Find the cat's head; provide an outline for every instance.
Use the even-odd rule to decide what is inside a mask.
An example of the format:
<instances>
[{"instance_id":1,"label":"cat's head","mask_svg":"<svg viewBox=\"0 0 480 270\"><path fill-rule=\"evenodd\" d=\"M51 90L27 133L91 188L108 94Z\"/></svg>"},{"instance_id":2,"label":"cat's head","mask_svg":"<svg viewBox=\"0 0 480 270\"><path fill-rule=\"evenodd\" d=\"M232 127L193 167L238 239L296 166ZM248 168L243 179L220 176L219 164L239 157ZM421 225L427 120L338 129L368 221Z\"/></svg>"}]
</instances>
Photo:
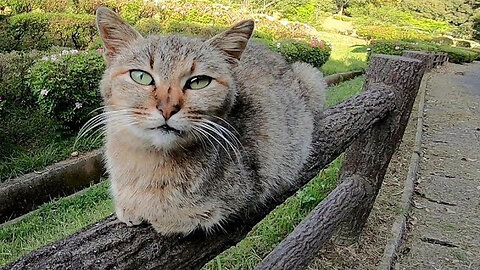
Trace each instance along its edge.
<instances>
[{"instance_id":1,"label":"cat's head","mask_svg":"<svg viewBox=\"0 0 480 270\"><path fill-rule=\"evenodd\" d=\"M236 96L236 88L232 74L232 70L239 60L251 36L254 26L253 21L242 21L228 30L208 40L204 40L174 36L152 36L144 37L112 11L106 8L98 8L97 13L97 26L105 47L105 55L107 67L100 86L106 107L109 132L129 132L139 139L158 148L170 149L186 141L201 137L201 133L212 132L213 124L208 122L220 123L217 121L226 115L231 108Z\"/></svg>"}]
</instances>

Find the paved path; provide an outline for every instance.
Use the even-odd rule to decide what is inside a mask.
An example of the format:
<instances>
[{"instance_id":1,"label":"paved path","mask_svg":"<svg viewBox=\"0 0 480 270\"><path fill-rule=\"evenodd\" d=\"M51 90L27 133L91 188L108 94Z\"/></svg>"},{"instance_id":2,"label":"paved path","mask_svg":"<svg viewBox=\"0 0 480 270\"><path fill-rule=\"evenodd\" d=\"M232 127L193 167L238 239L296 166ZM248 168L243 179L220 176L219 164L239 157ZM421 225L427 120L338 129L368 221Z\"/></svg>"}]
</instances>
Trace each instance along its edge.
<instances>
[{"instance_id":1,"label":"paved path","mask_svg":"<svg viewBox=\"0 0 480 270\"><path fill-rule=\"evenodd\" d=\"M395 269L443 270L448 269L480 269L480 63L476 62L468 65L450 65L440 72L433 74L427 86L425 110L425 122L423 144L424 157L420 165L419 180L414 198L415 204L411 214L411 230L403 247L405 253L398 259Z\"/></svg>"}]
</instances>

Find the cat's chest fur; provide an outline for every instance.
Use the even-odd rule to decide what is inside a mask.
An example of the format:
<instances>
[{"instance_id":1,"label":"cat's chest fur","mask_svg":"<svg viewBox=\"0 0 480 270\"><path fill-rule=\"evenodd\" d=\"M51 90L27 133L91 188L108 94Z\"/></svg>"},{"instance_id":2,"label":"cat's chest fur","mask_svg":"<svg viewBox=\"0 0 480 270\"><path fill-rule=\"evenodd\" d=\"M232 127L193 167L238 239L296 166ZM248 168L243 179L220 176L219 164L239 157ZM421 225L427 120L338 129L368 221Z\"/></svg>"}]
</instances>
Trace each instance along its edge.
<instances>
[{"instance_id":1,"label":"cat's chest fur","mask_svg":"<svg viewBox=\"0 0 480 270\"><path fill-rule=\"evenodd\" d=\"M124 146L119 143L107 147L107 162L111 176L119 183L125 186L129 186L133 189L145 190L146 191L150 190L163 195L168 195L173 189L183 189L190 188L196 177L194 170L195 165L181 158L174 158L158 154L158 152L153 151L133 149Z\"/></svg>"}]
</instances>

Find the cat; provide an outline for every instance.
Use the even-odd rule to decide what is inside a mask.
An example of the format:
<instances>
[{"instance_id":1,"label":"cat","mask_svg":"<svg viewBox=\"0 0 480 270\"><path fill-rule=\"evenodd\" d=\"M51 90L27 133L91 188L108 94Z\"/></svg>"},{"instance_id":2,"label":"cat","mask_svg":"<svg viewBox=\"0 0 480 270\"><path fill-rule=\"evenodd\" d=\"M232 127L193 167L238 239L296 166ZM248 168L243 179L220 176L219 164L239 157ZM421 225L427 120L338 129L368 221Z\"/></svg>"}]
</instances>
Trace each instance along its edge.
<instances>
[{"instance_id":1,"label":"cat","mask_svg":"<svg viewBox=\"0 0 480 270\"><path fill-rule=\"evenodd\" d=\"M154 35L144 37L114 12L101 6L97 11L97 27L105 48L106 70L99 86L103 98L106 135L105 160L110 179L116 214L119 220L131 226L147 221L160 234L188 234L196 230L211 231L221 227L233 217L245 215L247 211L258 207L292 185L310 154L315 115L323 110L326 85L322 73L306 63L288 63L283 57L264 46L250 41L255 23L250 20L240 22L224 32L209 39L202 39L172 35Z\"/></svg>"}]
</instances>

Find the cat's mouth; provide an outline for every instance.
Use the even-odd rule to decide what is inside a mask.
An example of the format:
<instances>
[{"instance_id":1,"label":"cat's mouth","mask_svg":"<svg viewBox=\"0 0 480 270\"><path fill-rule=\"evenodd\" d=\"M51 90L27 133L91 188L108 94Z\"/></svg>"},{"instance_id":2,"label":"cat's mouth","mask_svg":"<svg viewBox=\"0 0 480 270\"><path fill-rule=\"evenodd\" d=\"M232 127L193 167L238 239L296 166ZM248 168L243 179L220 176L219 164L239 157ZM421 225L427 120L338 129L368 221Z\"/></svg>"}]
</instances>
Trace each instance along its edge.
<instances>
[{"instance_id":1,"label":"cat's mouth","mask_svg":"<svg viewBox=\"0 0 480 270\"><path fill-rule=\"evenodd\" d=\"M153 128L149 128L152 130L159 130L163 132L168 134L169 133L173 133L177 135L181 135L183 132L183 131L176 129L166 124L163 124L163 125Z\"/></svg>"}]
</instances>

